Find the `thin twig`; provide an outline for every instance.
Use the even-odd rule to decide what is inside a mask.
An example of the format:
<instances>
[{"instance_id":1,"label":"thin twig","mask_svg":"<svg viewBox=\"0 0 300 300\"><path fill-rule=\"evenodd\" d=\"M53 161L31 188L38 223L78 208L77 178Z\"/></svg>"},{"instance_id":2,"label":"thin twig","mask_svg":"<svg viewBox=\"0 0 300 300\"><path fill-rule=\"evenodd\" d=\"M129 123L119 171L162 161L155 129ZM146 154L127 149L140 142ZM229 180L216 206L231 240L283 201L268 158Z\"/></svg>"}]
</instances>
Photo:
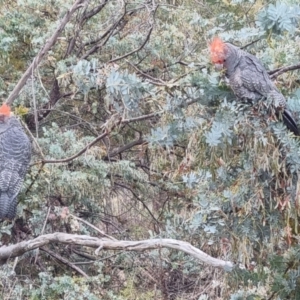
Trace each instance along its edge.
<instances>
[{"instance_id":1,"label":"thin twig","mask_svg":"<svg viewBox=\"0 0 300 300\"><path fill-rule=\"evenodd\" d=\"M45 248L46 247L40 247L40 251L41 250L47 253L51 256L58 260L64 264L75 270L77 272L86 278L89 278L89 276L82 270L78 267L76 266L66 259L62 257L56 253L50 250Z\"/></svg>"},{"instance_id":2,"label":"thin twig","mask_svg":"<svg viewBox=\"0 0 300 300\"><path fill-rule=\"evenodd\" d=\"M126 14L126 10L125 10L122 16L115 22L110 26L108 30L97 39L99 42L96 43L98 44L96 44L83 55L79 58L81 59L85 59L89 56L97 51L98 51L98 49L104 46L108 41L121 21L122 21ZM99 43L102 39L105 39L100 43ZM79 52L83 51L82 50L81 48Z\"/></svg>"},{"instance_id":3,"label":"thin twig","mask_svg":"<svg viewBox=\"0 0 300 300\"><path fill-rule=\"evenodd\" d=\"M117 185L125 189L129 190L132 194L138 201L142 203L143 207L147 210L152 219L153 219L159 227L160 224L158 220L157 220L151 211L148 207L144 202L143 200L139 198L139 197L132 189L125 185L120 183L114 183Z\"/></svg>"},{"instance_id":4,"label":"thin twig","mask_svg":"<svg viewBox=\"0 0 300 300\"><path fill-rule=\"evenodd\" d=\"M49 216L51 210L51 206L49 205L47 213L43 226L41 233L41 234L45 234L44 233L46 226ZM36 265L38 257L39 253L39 249L38 248L35 256L35 260L34 262Z\"/></svg>"},{"instance_id":5,"label":"thin twig","mask_svg":"<svg viewBox=\"0 0 300 300\"><path fill-rule=\"evenodd\" d=\"M129 119L126 119L122 120L121 124L125 124L135 122L144 120L149 119L153 117L155 117L163 113L163 111L157 111L159 112L150 113L152 114L144 115L142 116Z\"/></svg>"},{"instance_id":6,"label":"thin twig","mask_svg":"<svg viewBox=\"0 0 300 300\"><path fill-rule=\"evenodd\" d=\"M36 139L31 132L28 127L27 124L20 119L21 124L25 127L26 131L30 136L35 144L42 158L43 159L44 159L44 155L42 150Z\"/></svg>"},{"instance_id":7,"label":"thin twig","mask_svg":"<svg viewBox=\"0 0 300 300\"><path fill-rule=\"evenodd\" d=\"M109 135L112 130L117 126L121 124L125 124L129 123L143 120L151 118L161 113L162 112L157 112L151 114L145 115L138 117L130 119L126 119L117 121L112 124L109 129L105 128L105 132L100 135L81 150L75 154L69 157L63 159L51 160L44 159L41 161L34 164L44 163L42 164L51 163L65 163L73 160L78 157L84 153L95 144L101 140L108 135Z\"/></svg>"},{"instance_id":8,"label":"thin twig","mask_svg":"<svg viewBox=\"0 0 300 300\"><path fill-rule=\"evenodd\" d=\"M153 29L153 25L152 23L149 31L147 35L145 40L144 41L141 46L130 52L126 54L113 59L107 62L107 64L115 62L125 58L139 51L145 46L149 39Z\"/></svg>"},{"instance_id":9,"label":"thin twig","mask_svg":"<svg viewBox=\"0 0 300 300\"><path fill-rule=\"evenodd\" d=\"M273 79L286 72L289 71L300 69L300 63L294 65L292 65L285 67L278 68L268 72L268 73L272 79Z\"/></svg>"},{"instance_id":10,"label":"thin twig","mask_svg":"<svg viewBox=\"0 0 300 300\"><path fill-rule=\"evenodd\" d=\"M259 41L260 40L262 39L260 38L257 39L241 47L240 48L240 49L244 49L253 44Z\"/></svg>"},{"instance_id":11,"label":"thin twig","mask_svg":"<svg viewBox=\"0 0 300 300\"><path fill-rule=\"evenodd\" d=\"M75 154L71 156L64 159L50 160L48 160L46 159L38 163L48 164L46 163L66 163L73 160L78 157L84 153L91 147L99 141L101 140L109 134L109 132L107 131L102 134L95 139L85 147L81 150Z\"/></svg>"},{"instance_id":12,"label":"thin twig","mask_svg":"<svg viewBox=\"0 0 300 300\"><path fill-rule=\"evenodd\" d=\"M111 152L106 156L101 159L106 160L107 160L127 150L132 148L133 147L137 145L141 145L141 144L145 143L145 140L141 138L138 139L133 141L123 146L118 148Z\"/></svg>"},{"instance_id":13,"label":"thin twig","mask_svg":"<svg viewBox=\"0 0 300 300\"><path fill-rule=\"evenodd\" d=\"M164 86L166 86L168 83L162 81L161 79L155 78L151 76L150 75L145 73L139 69L133 64L127 60L125 61L139 73L143 76L150 80L153 85Z\"/></svg>"},{"instance_id":14,"label":"thin twig","mask_svg":"<svg viewBox=\"0 0 300 300\"><path fill-rule=\"evenodd\" d=\"M25 195L27 195L31 189L34 184L41 173L43 169L44 165L44 163L41 163L38 171L31 182L31 183L27 189L25 193Z\"/></svg>"},{"instance_id":15,"label":"thin twig","mask_svg":"<svg viewBox=\"0 0 300 300\"><path fill-rule=\"evenodd\" d=\"M32 67L31 82L32 94L32 98L34 114L35 125L36 133L36 138L38 138L38 127L39 127L37 111L36 101L34 85L34 70Z\"/></svg>"},{"instance_id":16,"label":"thin twig","mask_svg":"<svg viewBox=\"0 0 300 300\"><path fill-rule=\"evenodd\" d=\"M98 133L91 123L80 117L74 114L70 113L67 112L60 109L56 109L50 108L52 109L39 109L38 112L48 111L55 112L68 116L71 118L76 120L82 123L82 124L86 124L88 126L88 130L92 132L93 134L93 135L97 136L98 134Z\"/></svg>"},{"instance_id":17,"label":"thin twig","mask_svg":"<svg viewBox=\"0 0 300 300\"><path fill-rule=\"evenodd\" d=\"M83 223L89 226L104 236L110 239L115 240L116 240L116 239L108 235L98 228L92 224L87 221L76 216L72 214L69 214L69 215Z\"/></svg>"}]
</instances>

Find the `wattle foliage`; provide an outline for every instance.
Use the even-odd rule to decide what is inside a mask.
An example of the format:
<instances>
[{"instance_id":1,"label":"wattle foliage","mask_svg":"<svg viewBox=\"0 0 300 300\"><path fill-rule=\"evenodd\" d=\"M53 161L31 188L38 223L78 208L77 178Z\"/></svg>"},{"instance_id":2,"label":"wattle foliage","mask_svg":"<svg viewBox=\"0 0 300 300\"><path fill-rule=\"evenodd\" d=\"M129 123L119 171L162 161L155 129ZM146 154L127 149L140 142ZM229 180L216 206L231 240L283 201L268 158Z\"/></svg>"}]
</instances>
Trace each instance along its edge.
<instances>
[{"instance_id":1,"label":"wattle foliage","mask_svg":"<svg viewBox=\"0 0 300 300\"><path fill-rule=\"evenodd\" d=\"M189 242L212 256L231 261L242 267L228 273L200 263L183 253L164 249L142 253L100 251L99 256L84 247L69 247L53 244L46 249L66 258L89 275L87 280L45 251L29 253L19 258L15 267L12 260L0 267L0 294L3 299L282 299L297 299L300 293L299 250L299 178L300 164L299 141L278 121L274 119L266 103L242 103L235 98L222 75L213 69L208 52L208 42L216 35L256 55L272 73L278 87L287 98L290 109L299 121L299 70L277 74L275 69L298 63L300 50L298 24L300 16L297 1L276 2L272 1L192 1L98 1L92 0L76 13L14 103L15 110L23 119L34 137L34 157L21 194L16 224L2 223L0 230L2 245L57 231L99 236L97 231L72 216L77 216L119 240L139 240L151 237L175 238ZM0 47L1 73L0 86L2 98L7 96L27 67L58 25L61 18L72 4L70 0L0 1ZM102 134L107 134L79 155L80 151Z\"/></svg>"}]
</instances>

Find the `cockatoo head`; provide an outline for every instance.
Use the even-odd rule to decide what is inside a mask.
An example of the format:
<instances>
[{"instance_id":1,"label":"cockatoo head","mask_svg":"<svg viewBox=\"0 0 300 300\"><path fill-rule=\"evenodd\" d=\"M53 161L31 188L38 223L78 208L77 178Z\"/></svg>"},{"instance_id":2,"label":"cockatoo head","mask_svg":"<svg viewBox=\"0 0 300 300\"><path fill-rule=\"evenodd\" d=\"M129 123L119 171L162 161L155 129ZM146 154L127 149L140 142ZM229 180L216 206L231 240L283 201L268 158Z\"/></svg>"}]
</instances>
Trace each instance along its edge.
<instances>
[{"instance_id":1,"label":"cockatoo head","mask_svg":"<svg viewBox=\"0 0 300 300\"><path fill-rule=\"evenodd\" d=\"M210 47L210 55L212 63L214 64L217 70L219 70L223 69L227 56L227 46L220 38L216 37L215 37L211 43L209 47Z\"/></svg>"},{"instance_id":2,"label":"cockatoo head","mask_svg":"<svg viewBox=\"0 0 300 300\"><path fill-rule=\"evenodd\" d=\"M10 107L5 103L4 102L0 108L0 121L2 122L6 122L8 119L12 114Z\"/></svg>"}]
</instances>

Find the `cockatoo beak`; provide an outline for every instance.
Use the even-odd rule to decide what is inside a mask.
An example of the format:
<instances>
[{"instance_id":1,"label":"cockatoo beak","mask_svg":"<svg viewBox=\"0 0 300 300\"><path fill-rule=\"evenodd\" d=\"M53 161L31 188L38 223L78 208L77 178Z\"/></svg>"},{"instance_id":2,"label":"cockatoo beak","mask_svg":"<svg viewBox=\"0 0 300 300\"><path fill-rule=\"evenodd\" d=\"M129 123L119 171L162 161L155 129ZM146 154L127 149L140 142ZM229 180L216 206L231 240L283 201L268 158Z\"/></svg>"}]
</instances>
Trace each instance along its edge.
<instances>
[{"instance_id":1,"label":"cockatoo beak","mask_svg":"<svg viewBox=\"0 0 300 300\"><path fill-rule=\"evenodd\" d=\"M220 71L223 70L223 66L224 68L223 64L220 63L216 63L215 65L214 63L216 71Z\"/></svg>"}]
</instances>

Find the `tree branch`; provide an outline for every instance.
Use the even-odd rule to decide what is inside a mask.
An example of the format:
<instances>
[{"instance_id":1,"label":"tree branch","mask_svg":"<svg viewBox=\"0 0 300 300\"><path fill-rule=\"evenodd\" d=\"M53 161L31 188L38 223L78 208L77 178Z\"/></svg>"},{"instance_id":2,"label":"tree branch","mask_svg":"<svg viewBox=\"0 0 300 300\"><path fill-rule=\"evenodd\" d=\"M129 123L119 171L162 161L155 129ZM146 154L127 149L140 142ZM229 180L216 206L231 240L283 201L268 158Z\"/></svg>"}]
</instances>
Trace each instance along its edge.
<instances>
[{"instance_id":1,"label":"tree branch","mask_svg":"<svg viewBox=\"0 0 300 300\"><path fill-rule=\"evenodd\" d=\"M77 220L82 222L83 223L87 225L101 234L107 238L114 240L116 240L116 239L106 234L101 230L92 224L87 221L72 214L68 214L72 217Z\"/></svg>"},{"instance_id":2,"label":"tree branch","mask_svg":"<svg viewBox=\"0 0 300 300\"><path fill-rule=\"evenodd\" d=\"M241 47L240 48L240 49L244 49L253 44L261 40L261 38L259 38Z\"/></svg>"},{"instance_id":3,"label":"tree branch","mask_svg":"<svg viewBox=\"0 0 300 300\"><path fill-rule=\"evenodd\" d=\"M163 82L161 79L155 78L151 76L150 75L145 73L139 69L133 64L127 60L125 61L132 67L140 74L150 80L150 83L154 85L163 86L167 86L168 84L167 82Z\"/></svg>"},{"instance_id":4,"label":"tree branch","mask_svg":"<svg viewBox=\"0 0 300 300\"><path fill-rule=\"evenodd\" d=\"M58 243L74 245L79 245L87 247L97 248L95 252L97 254L102 250L114 250L137 251L142 251L163 248L168 248L181 251L209 265L220 268L224 268L229 272L235 265L231 262L215 258L186 242L173 239L151 239L139 241L131 241L113 240L105 238L98 238L85 235L77 235L57 232L57 233L43 235L31 240L25 241L12 245L0 247L0 261L4 262L6 259L17 257L29 251L42 247L51 243Z\"/></svg>"},{"instance_id":5,"label":"tree branch","mask_svg":"<svg viewBox=\"0 0 300 300\"><path fill-rule=\"evenodd\" d=\"M95 7L86 13L84 13L83 17L83 21L85 21L91 18L100 12L105 6L108 2L108 0L104 0L104 2L103 2L99 5Z\"/></svg>"},{"instance_id":6,"label":"tree branch","mask_svg":"<svg viewBox=\"0 0 300 300\"><path fill-rule=\"evenodd\" d=\"M141 46L130 52L122 56L120 56L109 61L108 62L107 64L112 63L125 58L139 51L145 46L149 39L153 29L153 25L152 23L149 31L147 35L145 40L144 41Z\"/></svg>"},{"instance_id":7,"label":"tree branch","mask_svg":"<svg viewBox=\"0 0 300 300\"><path fill-rule=\"evenodd\" d=\"M145 115L138 117L130 119L125 119L121 120L121 119L116 121L112 124L111 124L109 130L107 127L105 131L105 132L100 135L85 147L81 150L75 154L69 157L62 159L53 160L49 160L45 159L39 162L40 163L44 164L49 163L65 163L70 161L78 157L84 153L91 147L98 142L108 135L109 135L112 130L117 126L121 124L125 124L137 121L139 121L151 118L158 115L159 114L163 112L157 112L151 114ZM39 163L34 163L37 164Z\"/></svg>"},{"instance_id":8,"label":"tree branch","mask_svg":"<svg viewBox=\"0 0 300 300\"><path fill-rule=\"evenodd\" d=\"M300 63L298 64L292 65L285 67L278 68L268 72L268 73L272 79L274 79L278 77L280 75L288 71L290 71L300 69Z\"/></svg>"},{"instance_id":9,"label":"tree branch","mask_svg":"<svg viewBox=\"0 0 300 300\"><path fill-rule=\"evenodd\" d=\"M114 23L108 28L106 32L101 35L98 39L92 42L92 44L95 44L92 48L88 50L85 54L80 57L80 59L85 59L89 56L97 51L98 51L98 49L104 46L107 42L119 24L124 18L126 14L126 10L125 10L122 16ZM103 39L104 39L100 44L99 42ZM83 45L83 46L87 46L87 43ZM82 48L81 48L79 52L83 51L82 50ZM89 44L91 44L90 42Z\"/></svg>"},{"instance_id":10,"label":"tree branch","mask_svg":"<svg viewBox=\"0 0 300 300\"><path fill-rule=\"evenodd\" d=\"M63 30L66 25L69 21L73 13L78 9L83 6L83 3L87 1L85 0L77 0L70 9L65 15L60 24L53 34L51 38L48 40L44 46L39 52L31 64L25 72L11 93L6 101L7 105L11 105L14 100L15 100L31 75L41 61L42 59L48 52L55 43L58 37Z\"/></svg>"},{"instance_id":11,"label":"tree branch","mask_svg":"<svg viewBox=\"0 0 300 300\"><path fill-rule=\"evenodd\" d=\"M153 222L154 220L159 227L160 224L158 220L157 220L151 211L141 198L139 197L138 196L131 188L123 184L119 183L114 183L117 185L125 189L129 190L136 199L141 203L142 203L143 206L149 214L153 220Z\"/></svg>"},{"instance_id":12,"label":"tree branch","mask_svg":"<svg viewBox=\"0 0 300 300\"><path fill-rule=\"evenodd\" d=\"M80 274L86 278L88 278L88 276L85 272L75 265L71 263L71 262L66 259L62 257L56 253L50 250L45 248L46 247L40 247L40 250L45 252L59 261L73 269Z\"/></svg>"},{"instance_id":13,"label":"tree branch","mask_svg":"<svg viewBox=\"0 0 300 300\"><path fill-rule=\"evenodd\" d=\"M140 145L146 142L144 139L140 138L138 139L133 141L125 145L114 150L110 152L107 156L103 157L103 160L108 160L113 157L123 152L128 150L137 145Z\"/></svg>"},{"instance_id":14,"label":"tree branch","mask_svg":"<svg viewBox=\"0 0 300 300\"><path fill-rule=\"evenodd\" d=\"M90 143L85 147L81 150L72 156L65 158L66 159L48 160L46 159L41 161L40 163L44 164L49 163L65 163L70 161L78 157L84 153L91 147L99 141L101 140L109 134L110 132L107 131L99 136Z\"/></svg>"}]
</instances>

